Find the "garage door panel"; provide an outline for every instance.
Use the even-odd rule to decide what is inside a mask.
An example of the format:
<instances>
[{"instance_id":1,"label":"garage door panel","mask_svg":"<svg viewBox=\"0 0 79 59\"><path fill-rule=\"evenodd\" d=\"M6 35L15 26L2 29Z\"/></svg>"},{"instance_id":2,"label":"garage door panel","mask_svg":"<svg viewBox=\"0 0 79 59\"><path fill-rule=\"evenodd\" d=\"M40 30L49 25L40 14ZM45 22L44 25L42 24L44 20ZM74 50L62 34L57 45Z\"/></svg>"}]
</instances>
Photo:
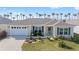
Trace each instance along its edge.
<instances>
[{"instance_id":1,"label":"garage door panel","mask_svg":"<svg viewBox=\"0 0 79 59\"><path fill-rule=\"evenodd\" d=\"M28 35L28 29L11 29L10 31L10 35Z\"/></svg>"}]
</instances>

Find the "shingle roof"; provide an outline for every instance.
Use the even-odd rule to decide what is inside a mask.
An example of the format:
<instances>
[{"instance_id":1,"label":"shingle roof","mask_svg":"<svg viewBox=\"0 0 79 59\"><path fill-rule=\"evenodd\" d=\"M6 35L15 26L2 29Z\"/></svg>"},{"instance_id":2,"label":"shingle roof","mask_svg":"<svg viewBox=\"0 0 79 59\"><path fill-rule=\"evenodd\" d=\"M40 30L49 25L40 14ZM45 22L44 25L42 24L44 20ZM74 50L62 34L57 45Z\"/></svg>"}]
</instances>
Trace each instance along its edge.
<instances>
[{"instance_id":1,"label":"shingle roof","mask_svg":"<svg viewBox=\"0 0 79 59\"><path fill-rule=\"evenodd\" d=\"M67 20L66 23L74 25L79 26L79 19L75 20Z\"/></svg>"},{"instance_id":2,"label":"shingle roof","mask_svg":"<svg viewBox=\"0 0 79 59\"><path fill-rule=\"evenodd\" d=\"M58 23L53 26L73 26L75 25L69 24L63 21L59 21Z\"/></svg>"},{"instance_id":3,"label":"shingle roof","mask_svg":"<svg viewBox=\"0 0 79 59\"><path fill-rule=\"evenodd\" d=\"M8 24L12 21L11 20L6 18L0 17L0 24Z\"/></svg>"},{"instance_id":4,"label":"shingle roof","mask_svg":"<svg viewBox=\"0 0 79 59\"><path fill-rule=\"evenodd\" d=\"M54 26L52 25L59 26L73 26L73 24L71 24L61 21L54 20L47 18L31 18L23 20L12 20L5 18L0 17L0 24L4 24L15 25L50 25Z\"/></svg>"},{"instance_id":5,"label":"shingle roof","mask_svg":"<svg viewBox=\"0 0 79 59\"><path fill-rule=\"evenodd\" d=\"M12 23L10 24L15 25L44 25L52 20L50 19L44 18L46 19L42 18L32 18L32 19L20 20L16 20L12 21Z\"/></svg>"}]
</instances>

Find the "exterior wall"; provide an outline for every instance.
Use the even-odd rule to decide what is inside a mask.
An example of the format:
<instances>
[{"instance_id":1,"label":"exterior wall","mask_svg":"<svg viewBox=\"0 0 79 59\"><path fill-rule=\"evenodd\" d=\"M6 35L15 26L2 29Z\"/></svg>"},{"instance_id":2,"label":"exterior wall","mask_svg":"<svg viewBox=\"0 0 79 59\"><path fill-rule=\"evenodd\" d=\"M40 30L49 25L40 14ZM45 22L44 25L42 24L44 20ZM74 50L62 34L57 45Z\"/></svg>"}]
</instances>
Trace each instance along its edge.
<instances>
[{"instance_id":1,"label":"exterior wall","mask_svg":"<svg viewBox=\"0 0 79 59\"><path fill-rule=\"evenodd\" d=\"M10 25L0 24L0 28L1 30L5 30L9 33L7 34L10 35L10 31L12 26L15 27L20 27L18 26L22 27L26 27L24 26L28 27L28 36L29 38L32 28L32 26L26 25ZM52 25L51 27L53 27L53 32L52 30L53 33L53 37L59 36L61 35L57 35L57 26L54 26L54 28ZM73 26L69 28L71 28L70 32L71 30L70 35L62 35L66 37L71 37L72 36L73 38L74 34L74 30ZM47 31L48 33L47 28L48 27L50 27L50 26L44 26L44 37L48 36L47 35ZM68 28L70 26L58 26L60 28Z\"/></svg>"},{"instance_id":2,"label":"exterior wall","mask_svg":"<svg viewBox=\"0 0 79 59\"><path fill-rule=\"evenodd\" d=\"M74 36L73 27L70 27L70 35L63 35L65 34L61 35L65 37L69 38ZM58 36L62 36L60 35L57 35L57 27L53 27L55 28L54 31L54 37ZM69 28L69 26L57 26L60 28Z\"/></svg>"},{"instance_id":3,"label":"exterior wall","mask_svg":"<svg viewBox=\"0 0 79 59\"><path fill-rule=\"evenodd\" d=\"M0 24L0 30L3 30L8 31L8 25L4 24Z\"/></svg>"}]
</instances>

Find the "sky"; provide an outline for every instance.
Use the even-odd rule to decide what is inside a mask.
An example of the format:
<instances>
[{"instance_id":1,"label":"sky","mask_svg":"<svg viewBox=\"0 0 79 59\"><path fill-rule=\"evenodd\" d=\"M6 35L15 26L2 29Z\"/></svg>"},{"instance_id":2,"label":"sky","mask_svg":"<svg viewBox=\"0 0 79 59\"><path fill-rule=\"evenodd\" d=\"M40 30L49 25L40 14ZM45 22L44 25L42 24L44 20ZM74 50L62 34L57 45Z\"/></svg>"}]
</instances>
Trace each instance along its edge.
<instances>
[{"instance_id":1,"label":"sky","mask_svg":"<svg viewBox=\"0 0 79 59\"><path fill-rule=\"evenodd\" d=\"M15 14L18 13L22 13L27 14L32 13L30 14L38 12L39 13L45 13L49 14L54 12L55 13L66 13L64 14L69 13L75 13L79 12L79 8L77 7L0 7L0 13L3 13L1 14L6 13L7 13L11 12Z\"/></svg>"},{"instance_id":2,"label":"sky","mask_svg":"<svg viewBox=\"0 0 79 59\"><path fill-rule=\"evenodd\" d=\"M79 12L79 7L0 7L0 13L2 16L3 14L9 14L11 11L14 17L17 14L23 13L23 14L28 15L28 17L30 16L28 14L33 14L33 16L36 15L37 12L41 14L47 13L46 14L51 14L51 13L63 13L63 14L71 13L74 14L74 13L78 13ZM36 16L35 16L36 17Z\"/></svg>"}]
</instances>

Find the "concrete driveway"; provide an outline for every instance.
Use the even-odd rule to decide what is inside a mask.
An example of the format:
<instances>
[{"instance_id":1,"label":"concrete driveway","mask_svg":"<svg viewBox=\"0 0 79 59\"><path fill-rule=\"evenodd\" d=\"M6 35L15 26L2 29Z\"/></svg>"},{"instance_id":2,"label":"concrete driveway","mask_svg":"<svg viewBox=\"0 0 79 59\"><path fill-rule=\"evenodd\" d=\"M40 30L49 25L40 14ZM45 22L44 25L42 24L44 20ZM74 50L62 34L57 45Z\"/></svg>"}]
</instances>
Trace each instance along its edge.
<instances>
[{"instance_id":1,"label":"concrete driveway","mask_svg":"<svg viewBox=\"0 0 79 59\"><path fill-rule=\"evenodd\" d=\"M15 38L9 37L0 41L0 51L21 51L21 47L24 41L25 40L16 40Z\"/></svg>"}]
</instances>

